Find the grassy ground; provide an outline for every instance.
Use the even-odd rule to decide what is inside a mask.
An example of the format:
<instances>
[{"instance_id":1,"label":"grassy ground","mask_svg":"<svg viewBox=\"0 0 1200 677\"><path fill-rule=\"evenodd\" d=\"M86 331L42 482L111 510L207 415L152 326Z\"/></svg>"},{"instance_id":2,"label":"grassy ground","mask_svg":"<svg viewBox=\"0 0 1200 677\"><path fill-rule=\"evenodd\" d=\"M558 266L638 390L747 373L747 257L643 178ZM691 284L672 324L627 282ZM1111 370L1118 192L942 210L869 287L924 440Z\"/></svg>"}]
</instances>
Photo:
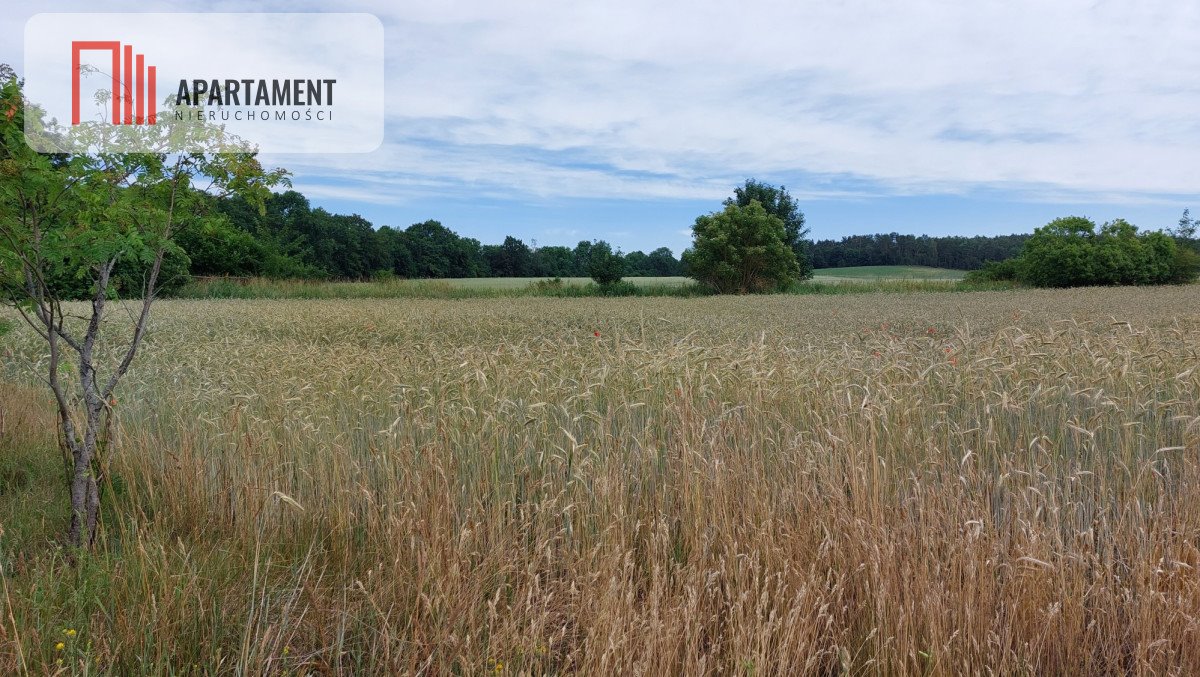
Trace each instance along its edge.
<instances>
[{"instance_id":1,"label":"grassy ground","mask_svg":"<svg viewBox=\"0 0 1200 677\"><path fill-rule=\"evenodd\" d=\"M425 280L393 280L366 282L341 282L253 279L218 279L192 281L172 293L175 298L198 299L383 299L410 298L438 299L507 298L534 296L553 297L575 297L612 295L585 278L565 278L555 282L541 278L472 278ZM891 274L869 274L870 268L824 269L812 279L795 285L790 292L798 294L836 294L889 292L975 290L979 287L966 285L951 270L887 267ZM707 295L706 291L688 277L629 277L617 295L693 297Z\"/></svg>"},{"instance_id":2,"label":"grassy ground","mask_svg":"<svg viewBox=\"0 0 1200 677\"><path fill-rule=\"evenodd\" d=\"M601 291L589 278L566 278L555 284L544 278L464 278L372 281L368 282L330 282L324 281L249 279L217 279L192 281L171 294L177 298L206 299L354 299L424 298L429 299L504 298L526 296L599 296ZM691 279L670 277L630 278L626 295L681 296L697 295L699 290Z\"/></svg>"},{"instance_id":3,"label":"grassy ground","mask_svg":"<svg viewBox=\"0 0 1200 677\"><path fill-rule=\"evenodd\" d=\"M519 277L515 278L452 278L441 281L456 287L471 288L506 289L518 289L527 287L547 278L529 277ZM627 281L640 286L679 286L692 283L691 278L681 277L626 277ZM560 278L565 285L584 286L592 283L592 279L588 277L565 277Z\"/></svg>"},{"instance_id":4,"label":"grassy ground","mask_svg":"<svg viewBox=\"0 0 1200 677\"><path fill-rule=\"evenodd\" d=\"M848 267L819 269L814 271L814 279L821 281L859 280L960 280L965 276L965 271L921 266L861 266L859 267Z\"/></svg>"},{"instance_id":5,"label":"grassy ground","mask_svg":"<svg viewBox=\"0 0 1200 677\"><path fill-rule=\"evenodd\" d=\"M67 519L50 406L30 370L42 353L24 328L1 339L0 452L1 673L126 674L1054 674L1194 674L1200 671L1200 391L1200 287L936 294L598 299L239 301L166 300L157 305L148 343L117 395L114 446L105 465L105 536L98 552L70 568L54 544Z\"/></svg>"}]
</instances>

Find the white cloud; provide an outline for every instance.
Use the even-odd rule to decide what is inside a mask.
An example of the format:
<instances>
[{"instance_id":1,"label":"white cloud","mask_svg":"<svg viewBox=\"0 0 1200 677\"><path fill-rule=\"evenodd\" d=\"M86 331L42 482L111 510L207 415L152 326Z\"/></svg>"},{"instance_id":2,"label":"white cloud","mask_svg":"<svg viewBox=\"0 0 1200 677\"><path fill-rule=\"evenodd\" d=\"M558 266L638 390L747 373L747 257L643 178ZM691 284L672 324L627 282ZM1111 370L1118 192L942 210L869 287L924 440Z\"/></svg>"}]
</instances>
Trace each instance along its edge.
<instances>
[{"instance_id":1,"label":"white cloud","mask_svg":"<svg viewBox=\"0 0 1200 677\"><path fill-rule=\"evenodd\" d=\"M799 195L854 196L853 185L887 193L961 192L977 188L1008 188L1026 195L1102 195L1144 200L1162 194L1195 195L1200 142L1199 5L1162 0L1117 2L1016 0L880 2L608 2L378 2L336 7L338 11L374 11L386 25L388 45L388 139L375 155L304 158L292 165L304 190L387 204L432 191L476 190L490 196L527 197L556 196L718 199L747 175L785 182ZM222 2L213 9L260 9L259 5ZM333 9L330 5L309 1L307 10ZM302 10L296 3L277 3L275 9ZM20 36L6 20L5 38Z\"/></svg>"}]
</instances>

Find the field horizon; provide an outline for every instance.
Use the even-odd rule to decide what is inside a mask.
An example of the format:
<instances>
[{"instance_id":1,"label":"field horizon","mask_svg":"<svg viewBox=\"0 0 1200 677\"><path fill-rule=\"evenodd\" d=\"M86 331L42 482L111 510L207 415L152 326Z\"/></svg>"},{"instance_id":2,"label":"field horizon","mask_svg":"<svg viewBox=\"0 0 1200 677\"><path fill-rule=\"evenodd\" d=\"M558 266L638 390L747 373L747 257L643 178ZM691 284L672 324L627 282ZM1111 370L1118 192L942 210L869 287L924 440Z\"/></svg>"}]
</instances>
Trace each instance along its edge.
<instances>
[{"instance_id":1,"label":"field horizon","mask_svg":"<svg viewBox=\"0 0 1200 677\"><path fill-rule=\"evenodd\" d=\"M615 288L605 290L588 277L512 277L379 279L359 281L292 279L272 279L257 277L209 277L199 276L170 291L169 297L195 299L351 299L425 298L430 299L503 298L525 296L574 297L603 296L658 296L691 297L709 295L710 291L691 278L628 276ZM961 291L1012 288L1010 283L964 283L965 271L917 266L879 266L819 269L812 279L793 284L787 294L823 294L940 291Z\"/></svg>"}]
</instances>

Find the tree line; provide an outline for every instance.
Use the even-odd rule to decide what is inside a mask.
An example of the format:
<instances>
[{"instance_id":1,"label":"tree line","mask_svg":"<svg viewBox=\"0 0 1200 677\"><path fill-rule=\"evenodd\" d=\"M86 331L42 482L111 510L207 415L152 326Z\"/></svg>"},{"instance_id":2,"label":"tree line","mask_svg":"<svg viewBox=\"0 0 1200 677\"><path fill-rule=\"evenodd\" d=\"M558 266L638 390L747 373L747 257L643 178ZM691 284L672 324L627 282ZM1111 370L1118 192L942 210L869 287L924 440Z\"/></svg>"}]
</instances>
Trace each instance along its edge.
<instances>
[{"instance_id":1,"label":"tree line","mask_svg":"<svg viewBox=\"0 0 1200 677\"><path fill-rule=\"evenodd\" d=\"M965 270L980 269L986 262L1006 260L1018 255L1030 235L1024 234L993 236L952 236L934 237L926 235L909 235L893 233L866 235L855 235L836 240L820 240L812 244L810 249L813 267L818 268L829 268L859 266L925 266Z\"/></svg>"},{"instance_id":2,"label":"tree line","mask_svg":"<svg viewBox=\"0 0 1200 677\"><path fill-rule=\"evenodd\" d=\"M272 195L260 211L237 196L221 200L216 208L227 217L224 222L181 232L176 240L187 260L188 273L198 276L260 276L277 278L360 279L382 276L406 278L525 277L565 277L590 275L589 264L593 252L603 241L580 241L575 247L531 245L514 236L506 236L501 244L484 244L474 238L461 236L434 219L399 228L386 225L378 228L362 216L334 214L322 208L313 208L303 194L291 190ZM683 274L681 264L669 248L661 247L648 253L637 251L620 254L626 276L675 276Z\"/></svg>"}]
</instances>

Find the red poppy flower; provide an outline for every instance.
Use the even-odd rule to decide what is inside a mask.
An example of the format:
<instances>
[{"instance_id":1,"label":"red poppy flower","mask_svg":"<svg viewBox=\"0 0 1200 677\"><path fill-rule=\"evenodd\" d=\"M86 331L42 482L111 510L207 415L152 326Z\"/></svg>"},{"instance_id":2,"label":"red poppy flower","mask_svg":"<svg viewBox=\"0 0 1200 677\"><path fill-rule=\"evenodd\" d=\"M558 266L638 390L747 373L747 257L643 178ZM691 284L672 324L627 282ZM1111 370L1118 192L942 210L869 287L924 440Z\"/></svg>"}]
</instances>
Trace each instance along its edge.
<instances>
[{"instance_id":1,"label":"red poppy flower","mask_svg":"<svg viewBox=\"0 0 1200 677\"><path fill-rule=\"evenodd\" d=\"M600 337L601 335L599 331L594 331L594 336L596 337Z\"/></svg>"}]
</instances>

